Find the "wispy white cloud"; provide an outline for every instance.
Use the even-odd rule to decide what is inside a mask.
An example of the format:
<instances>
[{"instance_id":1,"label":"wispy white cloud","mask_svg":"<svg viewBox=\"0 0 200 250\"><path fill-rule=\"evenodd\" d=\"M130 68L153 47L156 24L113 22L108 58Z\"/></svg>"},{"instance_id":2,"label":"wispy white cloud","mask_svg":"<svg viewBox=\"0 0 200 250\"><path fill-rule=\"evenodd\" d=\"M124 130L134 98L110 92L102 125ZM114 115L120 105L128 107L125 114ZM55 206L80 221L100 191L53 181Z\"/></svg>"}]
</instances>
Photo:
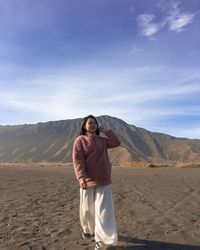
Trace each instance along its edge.
<instances>
[{"instance_id":1,"label":"wispy white cloud","mask_svg":"<svg viewBox=\"0 0 200 250\"><path fill-rule=\"evenodd\" d=\"M143 14L139 15L137 19L139 26L141 29L142 34L145 36L150 37L158 32L161 27L162 26L158 23L153 22L153 19L156 17L152 14Z\"/></svg>"},{"instance_id":2,"label":"wispy white cloud","mask_svg":"<svg viewBox=\"0 0 200 250\"><path fill-rule=\"evenodd\" d=\"M148 130L154 132L158 132L168 134L172 136L185 138L196 139L200 139L200 128L196 125L198 124L191 124L193 123L186 125L184 124L183 126L172 124L174 125L171 125L166 122L166 124L165 125L161 125L161 124L157 122L157 124L149 124L149 126ZM145 123L144 122L143 127L147 127L147 123Z\"/></svg>"},{"instance_id":3,"label":"wispy white cloud","mask_svg":"<svg viewBox=\"0 0 200 250\"><path fill-rule=\"evenodd\" d=\"M30 80L27 85L24 81L17 85L18 86L11 87L1 91L0 96L0 104L7 107L23 112L30 112L40 115L38 116L42 115L44 120L51 118L52 119L61 119L68 114L72 114L75 107L78 114L76 102L80 104L83 97L87 95L87 90L81 89L79 87L79 82L70 80L69 83L67 79L63 79L58 76L51 78L46 76L46 79L42 77Z\"/></svg>"},{"instance_id":4,"label":"wispy white cloud","mask_svg":"<svg viewBox=\"0 0 200 250\"><path fill-rule=\"evenodd\" d=\"M194 13L187 13L181 12L180 7L179 9L180 2L174 2L170 7L168 12L168 16L166 18L169 28L172 31L179 32L183 31L184 27L193 22L195 15Z\"/></svg>"},{"instance_id":5,"label":"wispy white cloud","mask_svg":"<svg viewBox=\"0 0 200 250\"><path fill-rule=\"evenodd\" d=\"M191 126L187 128L178 128L173 131L174 132L172 133L178 137L182 137L194 139L200 139L200 130L199 126Z\"/></svg>"},{"instance_id":6,"label":"wispy white cloud","mask_svg":"<svg viewBox=\"0 0 200 250\"><path fill-rule=\"evenodd\" d=\"M138 23L141 30L142 35L151 38L162 29L166 27L171 31L175 32L179 32L183 31L185 27L194 21L195 13L186 12L182 12L180 8L180 2L172 1L167 4L165 2L164 6L160 5L160 8L163 13L163 19L159 21L154 21L157 17L153 14L140 14L137 18Z\"/></svg>"},{"instance_id":7,"label":"wispy white cloud","mask_svg":"<svg viewBox=\"0 0 200 250\"><path fill-rule=\"evenodd\" d=\"M10 78L3 74L2 75L3 81L0 81L1 88L0 97L0 106L23 113L28 112L32 113L36 117L42 117L42 121L68 118L74 118L81 117L89 113L97 114L99 115L104 114L117 115L116 108L117 104L114 106L100 103L100 99L106 94L113 92L111 90L115 83L114 74L106 72L106 70L100 70L95 71L94 67L90 66L89 73L85 73L85 68L80 69L68 70L66 68L54 70L53 74L50 72L46 73L39 71L37 75L33 74L24 78L15 75L15 80L10 75ZM6 65L1 65L2 72L6 67ZM13 72L16 72L16 67L12 66ZM115 92L119 89L116 85ZM14 85L12 85L12 81L16 81Z\"/></svg>"},{"instance_id":8,"label":"wispy white cloud","mask_svg":"<svg viewBox=\"0 0 200 250\"><path fill-rule=\"evenodd\" d=\"M22 114L23 119L25 119L27 113L35 118L30 122L35 122L51 120L70 119L82 117L90 113L97 115L107 114L113 116L119 117L127 122L153 131L164 132L174 135L175 130L171 131L169 123L167 128L162 128L162 124L158 123L160 119L169 117L198 115L200 106L187 103L185 106L174 103L169 106L161 105L164 103L170 103L170 100L180 99L200 92L200 77L198 73L187 71L188 72L174 70L163 66L122 69L113 71L100 68L95 68L90 65L88 70L82 69L77 72L70 70L69 72L65 69L49 72L45 74L41 72L26 79L15 79L15 85L10 84L13 79L4 78L7 85L1 85L0 100L0 106L5 108ZM172 74L176 75L176 83L171 82ZM21 120L17 123L28 122L25 120ZM155 126L156 122L158 125L157 129ZM165 74L166 79L162 78ZM156 82L160 82L158 86Z\"/></svg>"},{"instance_id":9,"label":"wispy white cloud","mask_svg":"<svg viewBox=\"0 0 200 250\"><path fill-rule=\"evenodd\" d=\"M107 73L103 76L101 72L97 72L89 77L88 75L81 72L76 77L68 75L64 72L53 75L41 75L28 80L27 84L25 79L14 87L1 88L0 99L0 104L5 106L24 111L36 113L40 114L47 118L52 117L52 119L61 119L67 115L73 118L84 111L97 113L99 114L108 113L118 116L123 114L127 117L127 113L133 113L140 119L147 119L149 115L158 117L162 116L183 114L182 109L172 109L168 110L161 108L149 111L151 107L150 103L163 101L164 100L168 101L172 98L179 98L184 95L189 95L195 93L200 92L200 85L198 81L195 82L191 80L188 84L181 82L179 84L175 83L162 84L159 86L155 85L154 78L147 86L141 76L146 75L151 71L155 74L155 71L161 75L163 71L163 67L157 67L157 69L144 68L141 70L135 69L131 69L135 78L130 84L130 74L125 71L117 72L113 78L113 72ZM184 79L190 79L192 73L187 76L183 76ZM187 113L192 112L189 108ZM98 87L93 88L94 84ZM192 110L196 112L197 108ZM141 83L144 85L140 87ZM127 103L129 104L127 108Z\"/></svg>"},{"instance_id":10,"label":"wispy white cloud","mask_svg":"<svg viewBox=\"0 0 200 250\"><path fill-rule=\"evenodd\" d=\"M136 91L135 89L133 93L119 93L121 94L105 97L103 98L101 102L113 103L118 102L122 102L122 101L131 103L137 105L135 104L139 105L152 101L161 101L165 99L168 100L171 98L177 97L177 98L184 95L195 94L197 91L200 92L200 87L199 83L195 83L197 84L189 84L185 86L181 85L181 84L177 86L172 84L167 86L162 87L162 85L160 88L156 86L155 89L153 86L153 89L149 90L148 89L141 92L140 90Z\"/></svg>"},{"instance_id":11,"label":"wispy white cloud","mask_svg":"<svg viewBox=\"0 0 200 250\"><path fill-rule=\"evenodd\" d=\"M128 54L131 55L135 54L139 52L142 52L143 50L143 49L139 47L138 47L135 43L129 51Z\"/></svg>"}]
</instances>

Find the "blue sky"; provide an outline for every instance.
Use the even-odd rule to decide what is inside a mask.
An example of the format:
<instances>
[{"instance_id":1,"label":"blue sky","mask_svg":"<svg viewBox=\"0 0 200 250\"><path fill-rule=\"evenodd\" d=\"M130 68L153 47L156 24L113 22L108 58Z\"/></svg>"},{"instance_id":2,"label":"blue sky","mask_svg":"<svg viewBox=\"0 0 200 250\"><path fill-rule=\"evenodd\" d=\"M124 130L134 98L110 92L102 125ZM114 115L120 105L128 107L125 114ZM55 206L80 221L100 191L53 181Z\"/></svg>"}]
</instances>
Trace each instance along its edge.
<instances>
[{"instance_id":1,"label":"blue sky","mask_svg":"<svg viewBox=\"0 0 200 250\"><path fill-rule=\"evenodd\" d=\"M200 102L199 98L200 90L200 0L192 0L173 1L165 0L45 0L0 0L0 125L32 123L77 118L90 114L99 115L106 114L120 118L129 123L152 131L165 133L179 137L200 138Z\"/></svg>"}]
</instances>

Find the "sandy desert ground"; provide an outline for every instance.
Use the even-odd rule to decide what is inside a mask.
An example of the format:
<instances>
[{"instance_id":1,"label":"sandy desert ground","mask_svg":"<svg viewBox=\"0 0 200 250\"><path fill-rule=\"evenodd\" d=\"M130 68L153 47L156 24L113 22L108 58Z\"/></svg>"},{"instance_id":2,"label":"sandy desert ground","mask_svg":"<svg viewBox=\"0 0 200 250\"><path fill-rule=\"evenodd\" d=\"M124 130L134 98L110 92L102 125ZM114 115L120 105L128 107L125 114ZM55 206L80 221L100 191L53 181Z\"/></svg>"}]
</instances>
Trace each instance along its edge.
<instances>
[{"instance_id":1,"label":"sandy desert ground","mask_svg":"<svg viewBox=\"0 0 200 250\"><path fill-rule=\"evenodd\" d=\"M113 170L113 195L115 206L119 240L119 245L110 249L122 250L126 249L141 250L196 250L200 249L200 169L195 168L189 169L160 168L156 169L132 168L123 168L115 167ZM50 166L40 165L36 166L16 165L10 165L6 166L0 166L0 249L19 250L59 250L94 249L94 242L81 239L80 234L81 232L79 222L79 190L72 167L68 166Z\"/></svg>"}]
</instances>

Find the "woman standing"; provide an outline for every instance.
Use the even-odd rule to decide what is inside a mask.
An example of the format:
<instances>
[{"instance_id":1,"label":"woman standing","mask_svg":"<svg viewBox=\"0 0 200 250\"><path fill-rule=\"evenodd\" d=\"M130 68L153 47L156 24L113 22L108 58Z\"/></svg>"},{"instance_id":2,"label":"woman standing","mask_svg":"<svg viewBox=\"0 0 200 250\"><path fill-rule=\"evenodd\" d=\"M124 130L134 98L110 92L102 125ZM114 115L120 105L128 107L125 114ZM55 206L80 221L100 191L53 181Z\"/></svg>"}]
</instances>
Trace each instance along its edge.
<instances>
[{"instance_id":1,"label":"woman standing","mask_svg":"<svg viewBox=\"0 0 200 250\"><path fill-rule=\"evenodd\" d=\"M80 222L83 230L82 234L83 238L90 238L94 236L96 244L95 245L95 249L99 249L103 248L103 245L117 245L117 236L115 218L111 185L111 165L108 157L108 153L107 149L116 147L120 145L120 142L113 132L103 127L99 127L96 118L92 114L83 119L80 135L75 140L73 148L73 162L75 173L80 185ZM100 136L100 132L103 132L107 138Z\"/></svg>"}]
</instances>

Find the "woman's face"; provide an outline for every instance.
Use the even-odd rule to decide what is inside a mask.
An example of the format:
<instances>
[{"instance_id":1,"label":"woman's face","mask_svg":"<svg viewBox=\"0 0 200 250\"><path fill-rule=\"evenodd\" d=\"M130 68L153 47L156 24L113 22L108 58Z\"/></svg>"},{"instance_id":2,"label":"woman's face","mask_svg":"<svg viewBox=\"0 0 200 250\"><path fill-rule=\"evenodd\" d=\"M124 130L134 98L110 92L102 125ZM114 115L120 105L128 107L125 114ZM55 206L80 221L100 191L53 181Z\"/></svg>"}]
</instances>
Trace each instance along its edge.
<instances>
[{"instance_id":1,"label":"woman's face","mask_svg":"<svg viewBox=\"0 0 200 250\"><path fill-rule=\"evenodd\" d=\"M97 125L96 121L92 118L88 118L86 122L85 127L86 131L90 133L95 133L95 132L97 129Z\"/></svg>"}]
</instances>

